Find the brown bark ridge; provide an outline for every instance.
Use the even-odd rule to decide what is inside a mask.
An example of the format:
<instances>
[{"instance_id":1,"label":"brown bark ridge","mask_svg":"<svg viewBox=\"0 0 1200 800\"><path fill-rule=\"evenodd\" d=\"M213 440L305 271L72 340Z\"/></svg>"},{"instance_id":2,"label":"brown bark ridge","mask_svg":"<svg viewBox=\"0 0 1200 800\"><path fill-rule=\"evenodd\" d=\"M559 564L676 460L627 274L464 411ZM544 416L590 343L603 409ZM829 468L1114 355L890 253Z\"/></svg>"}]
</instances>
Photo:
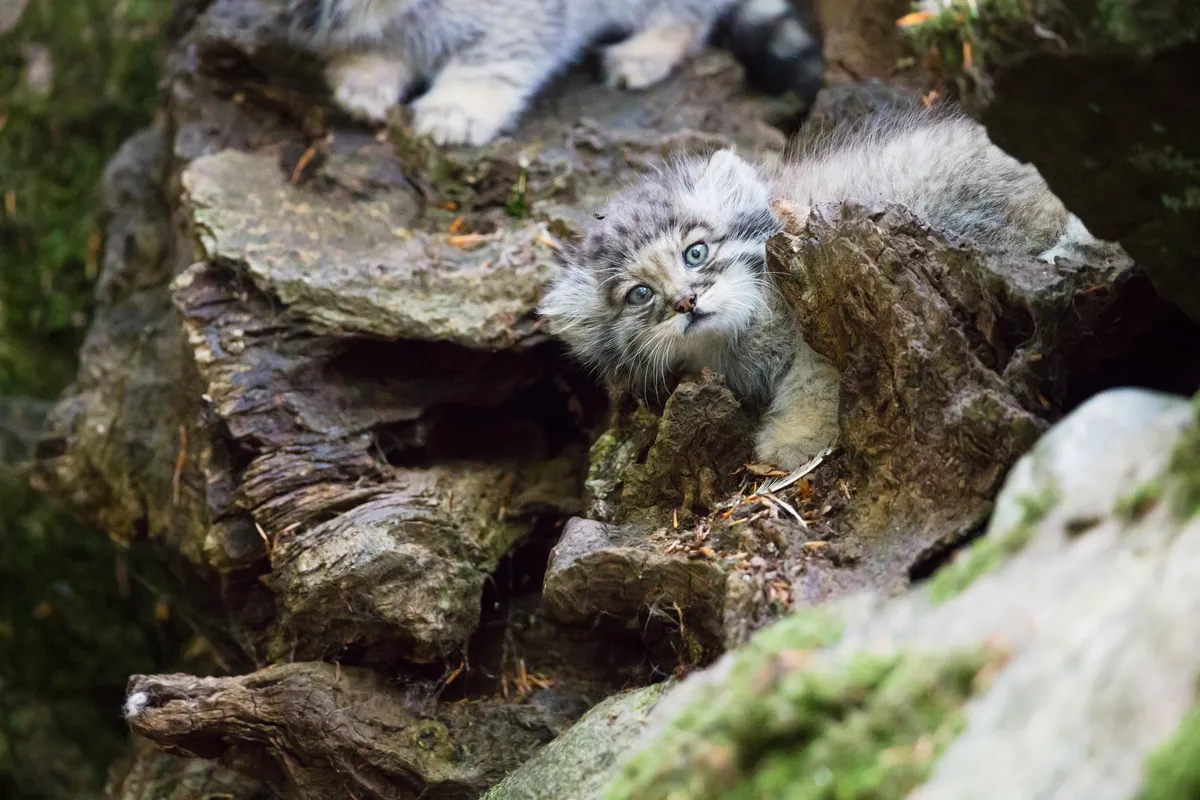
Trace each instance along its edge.
<instances>
[{"instance_id":1,"label":"brown bark ridge","mask_svg":"<svg viewBox=\"0 0 1200 800\"><path fill-rule=\"evenodd\" d=\"M275 665L248 675L229 678L200 678L188 675L135 676L130 680L128 709L132 729L172 754L223 760L248 773L262 775L299 797L333 797L347 793L369 798L476 797L560 731L550 727L538 708L493 701L442 705L432 716L375 671L314 662Z\"/></svg>"},{"instance_id":2,"label":"brown bark ridge","mask_svg":"<svg viewBox=\"0 0 1200 800\"><path fill-rule=\"evenodd\" d=\"M929 228L908 210L898 206L866 206L850 202L784 210L789 225L768 247L769 259L788 274L783 290L797 308L805 339L841 371L841 446L855 496L845 512L849 526L864 538L867 551L863 564L875 581L902 566L909 576L985 521L1008 467L1027 450L1064 407L1068 375L1119 352L1124 335L1111 322L1134 306L1114 301L1134 298L1138 277L1130 258L1117 247L1104 247L1090 263L1060 259L1052 265L1031 257L983 254L970 243Z\"/></svg>"}]
</instances>

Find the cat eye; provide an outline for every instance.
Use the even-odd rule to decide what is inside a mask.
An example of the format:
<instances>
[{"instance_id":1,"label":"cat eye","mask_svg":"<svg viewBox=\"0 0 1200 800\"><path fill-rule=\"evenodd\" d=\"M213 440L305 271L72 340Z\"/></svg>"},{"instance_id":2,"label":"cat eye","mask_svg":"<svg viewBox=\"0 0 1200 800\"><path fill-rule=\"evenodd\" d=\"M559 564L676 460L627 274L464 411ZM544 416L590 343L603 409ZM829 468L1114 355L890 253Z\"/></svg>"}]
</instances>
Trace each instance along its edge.
<instances>
[{"instance_id":1,"label":"cat eye","mask_svg":"<svg viewBox=\"0 0 1200 800\"><path fill-rule=\"evenodd\" d=\"M703 242L696 242L689 246L684 252L684 260L687 267L694 268L702 264L707 259L709 251L708 245Z\"/></svg>"},{"instance_id":2,"label":"cat eye","mask_svg":"<svg viewBox=\"0 0 1200 800\"><path fill-rule=\"evenodd\" d=\"M627 304L636 306L648 303L654 295L654 291L650 287L643 285L639 285L632 288L627 294L625 299Z\"/></svg>"}]
</instances>

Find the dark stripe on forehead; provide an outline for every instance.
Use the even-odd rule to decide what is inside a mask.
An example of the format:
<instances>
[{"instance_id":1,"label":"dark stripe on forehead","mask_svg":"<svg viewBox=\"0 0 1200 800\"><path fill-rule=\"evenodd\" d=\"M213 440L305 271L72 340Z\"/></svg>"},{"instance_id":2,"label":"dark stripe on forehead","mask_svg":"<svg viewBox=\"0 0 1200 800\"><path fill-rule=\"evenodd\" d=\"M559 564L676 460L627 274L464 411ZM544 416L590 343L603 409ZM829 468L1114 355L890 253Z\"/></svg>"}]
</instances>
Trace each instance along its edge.
<instances>
[{"instance_id":1,"label":"dark stripe on forehead","mask_svg":"<svg viewBox=\"0 0 1200 800\"><path fill-rule=\"evenodd\" d=\"M596 227L587 238L581 254L586 259L597 267L629 264L640 251L664 237L672 234L679 236L702 225L702 221L690 216L683 216L673 211L664 209L651 209L634 222L624 221L615 221Z\"/></svg>"}]
</instances>

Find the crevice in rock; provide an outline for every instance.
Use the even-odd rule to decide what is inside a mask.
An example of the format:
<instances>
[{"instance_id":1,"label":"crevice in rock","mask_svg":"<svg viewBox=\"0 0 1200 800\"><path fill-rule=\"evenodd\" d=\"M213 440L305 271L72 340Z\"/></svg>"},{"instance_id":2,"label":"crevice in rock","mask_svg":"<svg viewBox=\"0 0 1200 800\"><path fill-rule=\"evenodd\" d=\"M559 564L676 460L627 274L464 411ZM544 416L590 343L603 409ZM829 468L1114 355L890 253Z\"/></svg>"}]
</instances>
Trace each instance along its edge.
<instances>
[{"instance_id":1,"label":"crevice in rock","mask_svg":"<svg viewBox=\"0 0 1200 800\"><path fill-rule=\"evenodd\" d=\"M1150 322L1132 328L1121 352L1106 357L1100 353L1089 367L1067 375L1064 396L1065 411L1074 409L1093 396L1107 389L1119 387L1137 387L1190 396L1200 389L1200 328L1182 311L1156 294L1148 282L1142 280L1141 285L1131 290L1131 305L1144 306L1148 311L1136 314L1135 319ZM1120 315L1107 324L1120 326L1125 320Z\"/></svg>"},{"instance_id":2,"label":"crevice in rock","mask_svg":"<svg viewBox=\"0 0 1200 800\"><path fill-rule=\"evenodd\" d=\"M559 347L545 347L537 354L488 353L447 345L416 345L409 343L381 346L359 343L348 360L344 354L335 367L340 379L345 379L360 396L378 395L379 407L403 408L406 404L386 401L392 391L403 395L407 384L426 390L437 379L421 375L423 364L452 373L440 379L448 386L444 402L434 401L422 411L414 408L416 417L378 423L369 430L376 450L389 465L406 468L426 467L449 461L531 463L586 448L607 411L607 399L602 390L563 361L555 362ZM394 373L378 370L388 353L405 353L406 369ZM503 376L484 388L478 377L482 369Z\"/></svg>"},{"instance_id":3,"label":"crevice in rock","mask_svg":"<svg viewBox=\"0 0 1200 800\"><path fill-rule=\"evenodd\" d=\"M913 584L925 581L954 559L956 554L986 533L987 519L956 535L949 536L935 542L927 549L918 554L908 570L908 579Z\"/></svg>"},{"instance_id":4,"label":"crevice in rock","mask_svg":"<svg viewBox=\"0 0 1200 800\"><path fill-rule=\"evenodd\" d=\"M531 703L576 718L605 696L628 687L645 685L663 677L639 632L625 628L597 636L596 632L563 626L547 618L542 602L542 588L550 555L565 522L563 516L547 513L533 516L528 537L508 551L485 584L482 596L480 622L459 658L446 661L439 676L438 702L450 702L467 699L503 698L506 702Z\"/></svg>"}]
</instances>

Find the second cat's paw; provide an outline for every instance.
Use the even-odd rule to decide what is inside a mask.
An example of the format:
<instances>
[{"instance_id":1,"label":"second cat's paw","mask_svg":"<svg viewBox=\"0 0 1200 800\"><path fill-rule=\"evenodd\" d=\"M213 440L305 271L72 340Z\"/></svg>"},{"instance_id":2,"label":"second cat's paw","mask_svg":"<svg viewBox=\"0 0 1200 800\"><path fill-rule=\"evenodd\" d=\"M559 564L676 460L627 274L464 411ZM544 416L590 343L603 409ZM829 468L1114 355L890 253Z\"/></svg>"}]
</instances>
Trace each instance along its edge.
<instances>
[{"instance_id":1,"label":"second cat's paw","mask_svg":"<svg viewBox=\"0 0 1200 800\"><path fill-rule=\"evenodd\" d=\"M370 123L377 124L384 122L390 109L397 104L411 77L409 70L403 62L380 55L370 54L359 54L342 58L331 63L327 71L327 79L332 90L335 103L351 116Z\"/></svg>"},{"instance_id":2,"label":"second cat's paw","mask_svg":"<svg viewBox=\"0 0 1200 800\"><path fill-rule=\"evenodd\" d=\"M456 82L452 85L437 86L413 104L414 117L413 130L417 136L429 135L436 144L443 146L466 145L477 146L487 144L497 137L513 116L512 104L494 87Z\"/></svg>"},{"instance_id":3,"label":"second cat's paw","mask_svg":"<svg viewBox=\"0 0 1200 800\"><path fill-rule=\"evenodd\" d=\"M611 87L632 90L645 89L665 79L683 58L690 45L690 31L671 27L645 31L625 41L607 48L603 55L606 83Z\"/></svg>"}]
</instances>

